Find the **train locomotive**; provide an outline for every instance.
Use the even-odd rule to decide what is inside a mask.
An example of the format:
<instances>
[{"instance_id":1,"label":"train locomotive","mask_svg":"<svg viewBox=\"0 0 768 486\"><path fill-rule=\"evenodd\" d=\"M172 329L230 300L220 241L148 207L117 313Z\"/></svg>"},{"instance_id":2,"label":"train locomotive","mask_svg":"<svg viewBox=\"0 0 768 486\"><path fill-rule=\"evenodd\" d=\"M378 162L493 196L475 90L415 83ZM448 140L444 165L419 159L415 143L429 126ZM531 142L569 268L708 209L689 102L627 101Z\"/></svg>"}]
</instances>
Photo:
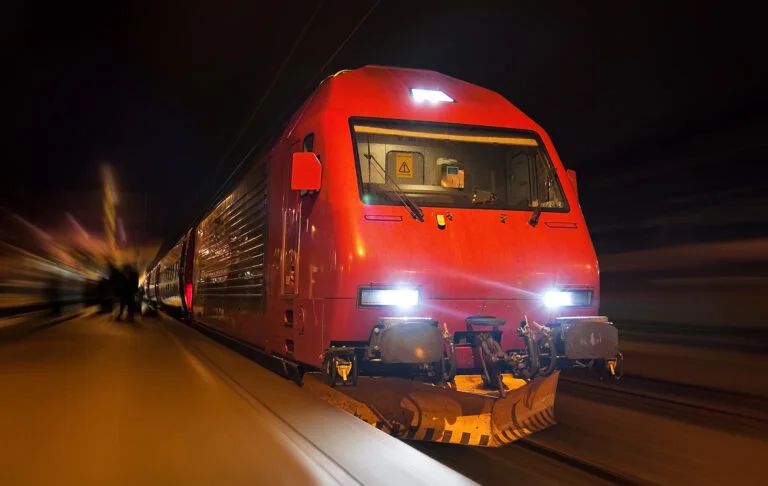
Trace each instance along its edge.
<instances>
[{"instance_id":1,"label":"train locomotive","mask_svg":"<svg viewBox=\"0 0 768 486\"><path fill-rule=\"evenodd\" d=\"M579 205L575 173L565 170L546 132L500 94L436 72L369 65L326 78L291 118L280 138L254 161L237 186L147 270L144 293L150 302L177 311L195 325L249 345L281 363L285 372L319 395L392 434L407 438L492 446L501 445L554 423L553 402L559 369L578 365L619 376L621 364L617 330L608 319L599 315L599 274L597 258Z\"/></svg>"}]
</instances>

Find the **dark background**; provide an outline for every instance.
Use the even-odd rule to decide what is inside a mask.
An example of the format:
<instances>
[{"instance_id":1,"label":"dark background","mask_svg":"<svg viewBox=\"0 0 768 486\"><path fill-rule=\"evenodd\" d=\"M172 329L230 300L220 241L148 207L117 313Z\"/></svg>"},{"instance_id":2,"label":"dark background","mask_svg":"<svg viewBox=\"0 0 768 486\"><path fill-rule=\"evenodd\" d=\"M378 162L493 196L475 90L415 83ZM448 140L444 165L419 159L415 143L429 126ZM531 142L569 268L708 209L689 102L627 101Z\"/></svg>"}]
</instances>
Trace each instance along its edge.
<instances>
[{"instance_id":1,"label":"dark background","mask_svg":"<svg viewBox=\"0 0 768 486\"><path fill-rule=\"evenodd\" d=\"M768 232L768 185L761 176L766 153L766 69L763 19L748 3L648 2L633 5L602 2L417 2L360 0L315 2L213 1L5 3L0 12L3 58L0 89L4 122L0 200L2 205L46 227L61 227L69 210L89 231L100 232L99 165L109 161L115 168L124 203L128 240L175 239L188 221L214 202L217 190L255 142L276 130L322 78L340 69L379 64L432 69L495 90L525 111L549 132L567 168L578 171L582 205L600 253L694 241L762 236ZM279 75L275 77L309 18L314 19ZM258 111L232 151L228 149L256 107Z\"/></svg>"}]
</instances>

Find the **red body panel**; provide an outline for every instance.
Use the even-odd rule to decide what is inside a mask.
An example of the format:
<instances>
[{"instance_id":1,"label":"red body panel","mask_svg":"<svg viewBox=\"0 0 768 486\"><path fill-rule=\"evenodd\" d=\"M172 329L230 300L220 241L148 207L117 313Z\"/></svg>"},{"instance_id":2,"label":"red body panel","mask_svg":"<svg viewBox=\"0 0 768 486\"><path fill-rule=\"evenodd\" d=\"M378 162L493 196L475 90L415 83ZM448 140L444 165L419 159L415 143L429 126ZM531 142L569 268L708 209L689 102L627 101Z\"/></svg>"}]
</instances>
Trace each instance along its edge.
<instances>
[{"instance_id":1,"label":"red body panel","mask_svg":"<svg viewBox=\"0 0 768 486\"><path fill-rule=\"evenodd\" d=\"M379 317L402 315L433 318L453 332L466 330L465 318L471 315L492 315L508 321L501 345L506 349L523 347L513 328L525 317L544 323L560 315L597 315L599 303L598 265L576 193L555 150L545 132L518 109L494 92L434 72L376 67L368 67L339 74L324 82L294 117L280 141L260 163L268 164L267 224L265 258L266 304L261 312L224 307L215 318L200 318L198 295L194 297L196 319L271 351L317 367L331 341L366 341ZM424 207L424 222L416 221L403 206L365 205L361 199L349 119L355 117L406 120L526 130L535 132L545 145L571 210L567 212L542 212L537 226L527 224L532 212L488 209L451 209ZM415 285L422 289L423 302L416 308L401 310L394 308L359 308L356 301L359 286L373 283ZM303 197L291 189L291 161L293 152L302 151L302 139L314 133L314 151L322 163L322 184L319 193ZM555 315L540 303L543 291L562 287L587 288L595 291L591 307L562 309ZM414 87L443 90L457 103L419 104L413 102L408 89ZM438 228L436 217L452 213L444 229Z\"/></svg>"}]
</instances>

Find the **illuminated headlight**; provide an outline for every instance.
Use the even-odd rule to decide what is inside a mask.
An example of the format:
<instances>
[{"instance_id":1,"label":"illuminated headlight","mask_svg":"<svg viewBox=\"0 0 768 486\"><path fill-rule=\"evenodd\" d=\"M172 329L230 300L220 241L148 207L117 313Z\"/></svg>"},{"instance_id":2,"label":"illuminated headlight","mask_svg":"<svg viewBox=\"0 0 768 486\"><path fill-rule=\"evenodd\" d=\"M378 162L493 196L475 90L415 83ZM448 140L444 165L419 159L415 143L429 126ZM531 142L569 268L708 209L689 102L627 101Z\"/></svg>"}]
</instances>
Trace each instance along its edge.
<instances>
[{"instance_id":1,"label":"illuminated headlight","mask_svg":"<svg viewBox=\"0 0 768 486\"><path fill-rule=\"evenodd\" d=\"M455 100L445 93L439 90L420 89L415 88L411 89L411 94L414 101L418 103L425 101L433 103L444 102L454 102Z\"/></svg>"},{"instance_id":2,"label":"illuminated headlight","mask_svg":"<svg viewBox=\"0 0 768 486\"><path fill-rule=\"evenodd\" d=\"M571 307L588 306L591 304L592 292L588 290L580 291L556 291L552 290L544 293L543 298L543 302L545 306L553 308L560 307Z\"/></svg>"},{"instance_id":3,"label":"illuminated headlight","mask_svg":"<svg viewBox=\"0 0 768 486\"><path fill-rule=\"evenodd\" d=\"M359 294L359 302L360 306L365 307L392 306L404 308L413 307L419 304L419 290L411 288L389 288L385 289L367 288L361 288Z\"/></svg>"}]
</instances>

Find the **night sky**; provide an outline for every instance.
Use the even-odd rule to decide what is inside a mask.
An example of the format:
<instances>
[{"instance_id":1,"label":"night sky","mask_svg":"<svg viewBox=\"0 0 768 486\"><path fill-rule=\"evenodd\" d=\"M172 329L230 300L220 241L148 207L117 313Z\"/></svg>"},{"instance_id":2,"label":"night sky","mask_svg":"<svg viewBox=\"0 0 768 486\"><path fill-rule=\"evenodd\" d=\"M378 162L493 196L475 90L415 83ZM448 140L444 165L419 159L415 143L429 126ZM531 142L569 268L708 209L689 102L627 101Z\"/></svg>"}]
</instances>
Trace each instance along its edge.
<instances>
[{"instance_id":1,"label":"night sky","mask_svg":"<svg viewBox=\"0 0 768 486\"><path fill-rule=\"evenodd\" d=\"M768 233L768 185L759 177L768 152L766 41L764 21L755 9L732 2L708 5L702 2L642 2L629 9L624 2L438 2L361 0L316 2L201 1L5 3L0 14L4 70L0 82L3 99L3 175L0 179L0 203L45 227L61 225L68 210L90 230L100 231L99 165L110 161L131 209L127 231L133 241L176 237L184 224L213 202L214 193L254 142L277 129L323 77L341 69L380 64L436 70L497 91L542 125L552 138L567 168L578 170L581 201L599 251L606 252L706 238L723 239ZM264 94L310 16L314 19L234 151L222 158ZM336 56L331 56L369 11L369 15Z\"/></svg>"}]
</instances>

